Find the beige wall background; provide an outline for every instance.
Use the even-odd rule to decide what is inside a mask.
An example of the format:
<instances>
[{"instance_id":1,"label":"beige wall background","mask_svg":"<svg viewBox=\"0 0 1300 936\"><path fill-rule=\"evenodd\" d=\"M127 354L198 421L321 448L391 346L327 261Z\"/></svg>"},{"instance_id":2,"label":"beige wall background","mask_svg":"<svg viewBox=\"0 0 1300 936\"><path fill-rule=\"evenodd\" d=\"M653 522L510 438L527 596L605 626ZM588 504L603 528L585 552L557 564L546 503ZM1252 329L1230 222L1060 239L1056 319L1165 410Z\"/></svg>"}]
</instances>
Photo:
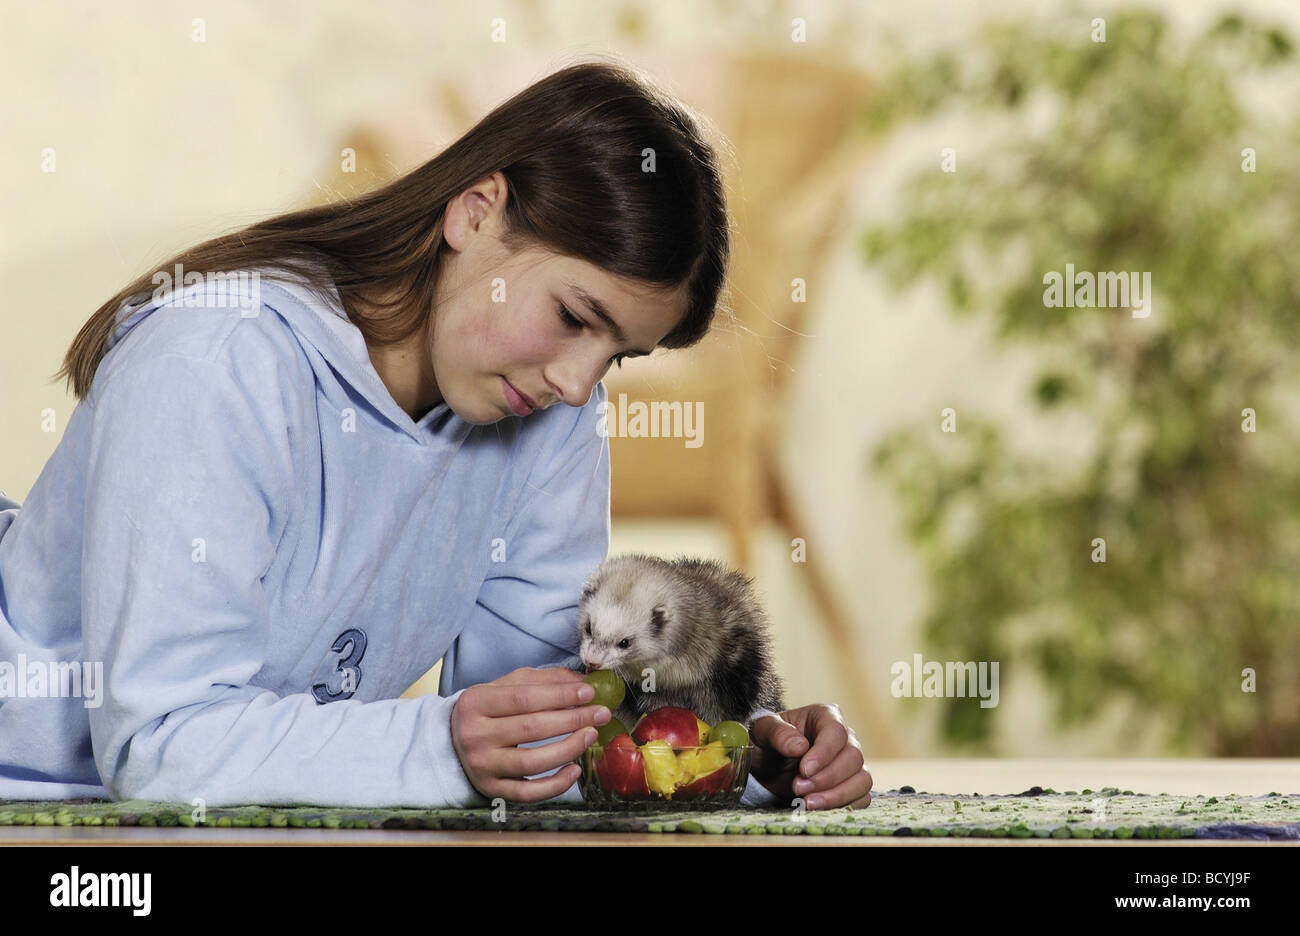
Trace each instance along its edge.
<instances>
[{"instance_id":1,"label":"beige wall background","mask_svg":"<svg viewBox=\"0 0 1300 936\"><path fill-rule=\"evenodd\" d=\"M74 399L50 378L84 319L127 280L185 246L302 204L336 165L338 139L365 114L411 122L410 146L430 156L450 140L421 113L429 89L449 78L486 107L517 91L577 52L614 52L650 69L689 102L693 88L675 83L673 65L737 47L788 47L791 17L808 20L807 54L854 64L866 72L891 43L922 48L959 39L986 16L1038 16L1064 5L1015 0L964 4L940 0L876 3L502 2L488 9L477 3L222 2L195 7L159 1L129 4L7 2L0 10L1 59L0 244L0 489L22 502L60 439ZM862 266L851 235L834 244L824 272L811 284L808 332L792 370L783 464L799 488L815 541L852 616L879 707L894 726L902 757L944 755L933 728L943 700L896 700L888 695L889 664L921 650L915 627L926 600L922 571L902 536L891 494L864 470L864 454L885 429L909 418L932 420L944 406L981 406L1014 418L1024 445L1068 457L1088 446L1087 427L1042 425L1019 403L1027 362L996 353L981 329L947 320L938 296L921 289L901 300ZM788 541L770 528L761 536L754 569L778 632L780 658L792 706L847 697L829 665L830 649L790 566ZM1002 673L998 750L1005 755L1159 755L1157 732L1118 751L1114 727L1132 714L1118 709L1086 732L1055 732L1032 673ZM897 134L876 154L851 187L852 212L862 223L887 212L902 177L948 144L987 131L955 122ZM690 552L727 558L727 538L714 525L615 522L612 551ZM1167 0L1155 4L1182 25L1199 26L1226 4ZM1300 30L1300 3L1254 0L1232 5ZM491 42L494 15L505 20L506 42ZM1093 2L1086 16L1102 15L1121 4ZM41 171L45 149L54 150L56 172ZM435 671L412 691L437 691ZM55 432L42 429L46 410L55 413ZM200 16L207 41L192 41ZM851 726L862 715L845 706Z\"/></svg>"}]
</instances>

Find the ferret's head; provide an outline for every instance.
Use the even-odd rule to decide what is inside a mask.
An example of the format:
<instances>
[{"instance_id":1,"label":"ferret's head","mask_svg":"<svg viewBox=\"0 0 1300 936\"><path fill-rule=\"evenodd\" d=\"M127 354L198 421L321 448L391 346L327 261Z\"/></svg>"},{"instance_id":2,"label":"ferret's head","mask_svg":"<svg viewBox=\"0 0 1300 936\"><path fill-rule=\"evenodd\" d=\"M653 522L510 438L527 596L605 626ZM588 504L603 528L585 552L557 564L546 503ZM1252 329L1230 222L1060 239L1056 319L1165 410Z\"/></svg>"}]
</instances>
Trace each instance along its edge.
<instances>
[{"instance_id":1,"label":"ferret's head","mask_svg":"<svg viewBox=\"0 0 1300 936\"><path fill-rule=\"evenodd\" d=\"M668 635L675 615L673 596L668 580L654 564L639 556L618 556L605 561L587 581L579 607L580 656L588 671L599 669L615 670L626 679L639 679L642 666L658 663L665 655L669 646Z\"/></svg>"}]
</instances>

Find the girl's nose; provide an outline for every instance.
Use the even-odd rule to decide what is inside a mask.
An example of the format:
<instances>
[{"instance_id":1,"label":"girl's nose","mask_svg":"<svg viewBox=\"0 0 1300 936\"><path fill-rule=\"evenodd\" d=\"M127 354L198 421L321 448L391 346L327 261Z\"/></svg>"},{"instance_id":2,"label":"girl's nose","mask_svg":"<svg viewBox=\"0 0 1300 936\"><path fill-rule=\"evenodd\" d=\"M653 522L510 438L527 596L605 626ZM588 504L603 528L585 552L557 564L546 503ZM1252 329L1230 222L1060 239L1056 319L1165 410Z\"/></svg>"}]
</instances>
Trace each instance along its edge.
<instances>
[{"instance_id":1,"label":"girl's nose","mask_svg":"<svg viewBox=\"0 0 1300 936\"><path fill-rule=\"evenodd\" d=\"M590 398L595 386L609 370L610 363L607 359L602 362L586 361L564 362L564 365L555 371L557 378L554 383L562 392L561 401L571 406L584 406Z\"/></svg>"}]
</instances>

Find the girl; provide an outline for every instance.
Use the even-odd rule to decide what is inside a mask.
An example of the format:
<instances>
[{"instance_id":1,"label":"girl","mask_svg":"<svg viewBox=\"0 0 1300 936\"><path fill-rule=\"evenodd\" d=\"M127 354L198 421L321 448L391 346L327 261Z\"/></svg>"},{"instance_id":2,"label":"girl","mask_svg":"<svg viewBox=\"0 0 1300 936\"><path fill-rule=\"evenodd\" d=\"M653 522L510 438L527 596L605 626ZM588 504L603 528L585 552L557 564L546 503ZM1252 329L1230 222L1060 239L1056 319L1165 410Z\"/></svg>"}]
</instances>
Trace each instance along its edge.
<instances>
[{"instance_id":1,"label":"girl","mask_svg":"<svg viewBox=\"0 0 1300 936\"><path fill-rule=\"evenodd\" d=\"M88 796L180 802L442 807L577 797L575 762L609 716L576 672L576 604L586 575L606 557L609 531L609 452L600 424L610 363L698 342L708 331L728 263L729 220L715 154L688 111L626 67L590 62L558 71L502 104L439 156L387 186L356 200L286 214L202 244L136 280L103 305L78 333L61 370L81 402L24 506L0 503L0 567L0 667L0 799L51 799ZM753 804L820 790L808 807L866 804L870 783L856 739L833 706L817 705L756 720ZM398 695L442 657L440 695L401 700Z\"/></svg>"}]
</instances>

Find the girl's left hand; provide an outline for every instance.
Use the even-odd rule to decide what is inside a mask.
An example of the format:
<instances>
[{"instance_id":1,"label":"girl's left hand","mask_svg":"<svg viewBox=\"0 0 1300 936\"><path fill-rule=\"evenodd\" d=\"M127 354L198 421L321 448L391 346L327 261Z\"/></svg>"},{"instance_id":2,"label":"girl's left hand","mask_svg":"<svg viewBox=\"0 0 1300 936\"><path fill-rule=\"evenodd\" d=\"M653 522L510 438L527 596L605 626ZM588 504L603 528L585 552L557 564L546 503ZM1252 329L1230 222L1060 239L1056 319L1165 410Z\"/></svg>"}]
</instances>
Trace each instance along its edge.
<instances>
[{"instance_id":1,"label":"girl's left hand","mask_svg":"<svg viewBox=\"0 0 1300 936\"><path fill-rule=\"evenodd\" d=\"M807 810L867 807L871 800L872 777L866 769L862 749L853 730L847 726L838 705L819 703L757 719L751 726L751 740L754 747L750 773L764 787L781 798L803 796Z\"/></svg>"}]
</instances>

